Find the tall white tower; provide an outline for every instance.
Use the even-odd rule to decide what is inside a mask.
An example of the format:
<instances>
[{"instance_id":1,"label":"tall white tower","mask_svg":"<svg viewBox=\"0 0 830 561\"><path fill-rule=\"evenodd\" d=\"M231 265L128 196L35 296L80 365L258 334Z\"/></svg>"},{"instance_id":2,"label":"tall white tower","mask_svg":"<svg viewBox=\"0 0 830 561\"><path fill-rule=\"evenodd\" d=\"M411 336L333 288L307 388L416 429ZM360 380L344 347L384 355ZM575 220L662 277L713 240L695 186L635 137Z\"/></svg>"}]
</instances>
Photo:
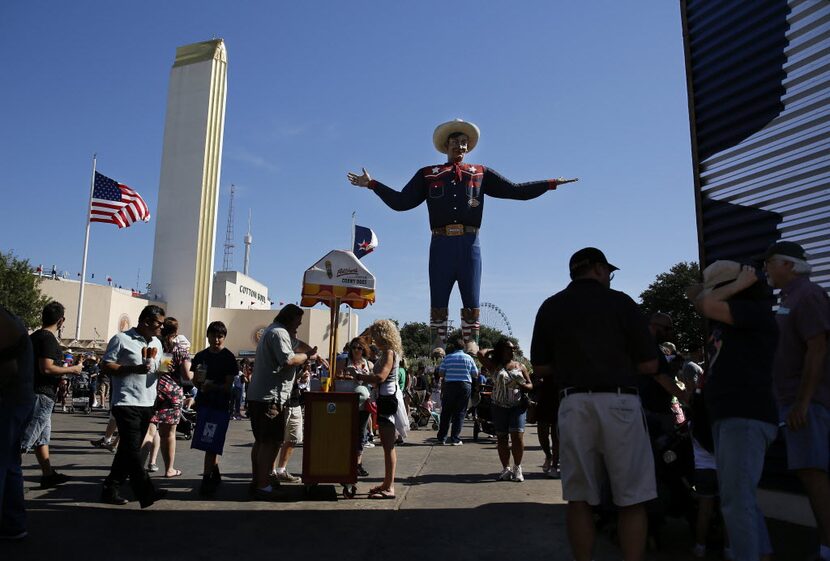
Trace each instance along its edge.
<instances>
[{"instance_id":1,"label":"tall white tower","mask_svg":"<svg viewBox=\"0 0 830 561\"><path fill-rule=\"evenodd\" d=\"M150 293L167 303L167 314L178 319L180 333L188 337L198 349L204 340L211 298L219 188L227 82L227 60L224 42L219 39L178 47L170 77L157 212L152 277Z\"/></svg>"},{"instance_id":2,"label":"tall white tower","mask_svg":"<svg viewBox=\"0 0 830 561\"><path fill-rule=\"evenodd\" d=\"M244 258L243 274L249 277L249 271L250 251L252 242L251 227L251 209L249 209L249 213L248 228L247 233L244 238L244 243L245 247Z\"/></svg>"}]
</instances>

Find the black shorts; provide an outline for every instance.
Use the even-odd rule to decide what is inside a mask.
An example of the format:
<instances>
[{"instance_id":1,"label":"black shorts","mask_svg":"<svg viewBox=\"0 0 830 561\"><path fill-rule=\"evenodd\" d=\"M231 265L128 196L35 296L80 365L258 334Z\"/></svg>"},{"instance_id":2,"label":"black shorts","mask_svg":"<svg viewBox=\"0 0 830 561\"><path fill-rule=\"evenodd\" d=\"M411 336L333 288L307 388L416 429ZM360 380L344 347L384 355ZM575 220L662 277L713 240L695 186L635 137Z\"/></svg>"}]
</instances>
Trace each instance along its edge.
<instances>
[{"instance_id":1,"label":"black shorts","mask_svg":"<svg viewBox=\"0 0 830 561\"><path fill-rule=\"evenodd\" d=\"M697 497L706 498L713 498L718 496L718 484L717 471L714 469L695 469L694 474L694 490Z\"/></svg>"},{"instance_id":2,"label":"black shorts","mask_svg":"<svg viewBox=\"0 0 830 561\"><path fill-rule=\"evenodd\" d=\"M257 401L249 401L247 411L251 422L251 426L255 441L259 443L268 443L279 445L283 442L285 430L285 416L287 412L287 407L283 407L279 414L274 418L269 418L266 414L269 404L265 402Z\"/></svg>"},{"instance_id":3,"label":"black shorts","mask_svg":"<svg viewBox=\"0 0 830 561\"><path fill-rule=\"evenodd\" d=\"M542 383L537 395L536 420L537 424L542 424L553 425L557 424L557 420L559 407L559 396L558 387L552 383Z\"/></svg>"}]
</instances>

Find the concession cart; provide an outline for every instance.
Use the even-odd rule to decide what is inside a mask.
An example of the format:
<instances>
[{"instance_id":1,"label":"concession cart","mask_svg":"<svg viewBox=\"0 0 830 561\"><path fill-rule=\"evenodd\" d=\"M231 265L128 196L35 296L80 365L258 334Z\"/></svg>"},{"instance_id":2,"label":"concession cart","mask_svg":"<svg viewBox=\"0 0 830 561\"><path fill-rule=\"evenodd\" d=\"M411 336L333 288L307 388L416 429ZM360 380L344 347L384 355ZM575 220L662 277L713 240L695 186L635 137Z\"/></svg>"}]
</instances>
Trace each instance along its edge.
<instances>
[{"instance_id":1,"label":"concession cart","mask_svg":"<svg viewBox=\"0 0 830 561\"><path fill-rule=\"evenodd\" d=\"M351 251L334 250L327 254L304 273L301 304L306 307L321 303L328 305L331 310L328 343L329 376L321 383L321 391L305 393L304 434L302 480L307 492L319 483L333 483L343 485L343 497L353 498L356 492L357 468L359 398L356 392L335 392L334 371L340 344L338 340L339 327L344 323L340 313L341 304L356 309L362 309L375 302L375 278Z\"/></svg>"}]
</instances>

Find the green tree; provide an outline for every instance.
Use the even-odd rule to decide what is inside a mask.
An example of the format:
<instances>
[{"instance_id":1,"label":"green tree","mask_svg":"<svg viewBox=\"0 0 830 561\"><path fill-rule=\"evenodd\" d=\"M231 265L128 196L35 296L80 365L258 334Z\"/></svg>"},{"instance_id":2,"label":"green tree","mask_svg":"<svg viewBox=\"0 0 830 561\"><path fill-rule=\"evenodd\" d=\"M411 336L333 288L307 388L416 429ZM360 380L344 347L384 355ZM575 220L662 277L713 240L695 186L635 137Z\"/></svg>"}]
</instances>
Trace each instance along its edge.
<instances>
[{"instance_id":1,"label":"green tree","mask_svg":"<svg viewBox=\"0 0 830 561\"><path fill-rule=\"evenodd\" d=\"M480 327L479 346L481 348L493 348L498 340L503 337L507 337L519 351L516 356L518 357L524 356L519 346L518 341L515 337L508 336L499 330L483 325ZM462 338L462 332L460 328L450 331L449 340Z\"/></svg>"},{"instance_id":2,"label":"green tree","mask_svg":"<svg viewBox=\"0 0 830 561\"><path fill-rule=\"evenodd\" d=\"M432 350L429 325L423 322L412 322L404 324L400 331L404 351L404 355L411 358L429 356ZM498 339L506 335L500 331L486 326L481 326L479 343L481 348L492 348ZM458 339L462 337L461 329L455 329L449 333L449 339ZM518 348L518 341L512 337L507 337L515 344Z\"/></svg>"},{"instance_id":3,"label":"green tree","mask_svg":"<svg viewBox=\"0 0 830 561\"><path fill-rule=\"evenodd\" d=\"M41 294L39 287L42 278L34 274L28 260L18 259L11 251L7 253L0 252L0 304L13 313L19 316L27 326L33 329L40 325L42 309L49 300Z\"/></svg>"},{"instance_id":4,"label":"green tree","mask_svg":"<svg viewBox=\"0 0 830 561\"><path fill-rule=\"evenodd\" d=\"M405 356L410 357L419 357L428 356L431 351L429 326L423 322L412 322L404 324L400 331L401 338Z\"/></svg>"},{"instance_id":5,"label":"green tree","mask_svg":"<svg viewBox=\"0 0 830 561\"><path fill-rule=\"evenodd\" d=\"M663 312L668 314L673 318L678 350L690 350L703 345L704 341L704 322L685 295L685 290L689 285L700 282L700 270L697 262L680 262L671 267L669 272L659 274L654 282L645 290L640 295L642 311L648 316L656 312Z\"/></svg>"}]
</instances>

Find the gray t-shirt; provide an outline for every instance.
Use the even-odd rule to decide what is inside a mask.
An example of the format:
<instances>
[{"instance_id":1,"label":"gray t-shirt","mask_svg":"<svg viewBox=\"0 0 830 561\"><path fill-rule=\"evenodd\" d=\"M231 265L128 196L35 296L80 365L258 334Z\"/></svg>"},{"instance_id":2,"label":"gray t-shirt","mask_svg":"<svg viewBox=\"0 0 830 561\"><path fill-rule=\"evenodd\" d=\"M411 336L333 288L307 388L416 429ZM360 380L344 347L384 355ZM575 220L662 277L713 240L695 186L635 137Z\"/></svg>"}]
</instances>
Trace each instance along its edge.
<instances>
[{"instance_id":1,"label":"gray t-shirt","mask_svg":"<svg viewBox=\"0 0 830 561\"><path fill-rule=\"evenodd\" d=\"M153 406L156 399L156 387L157 377L156 373L163 351L161 343L157 338L153 337L149 343L133 328L127 331L119 333L111 338L103 358L104 363L110 362L122 365L139 365L143 363L142 348L157 348L157 354L150 367L150 372L146 374L128 374L124 375L116 374L111 375L112 406Z\"/></svg>"},{"instance_id":2,"label":"gray t-shirt","mask_svg":"<svg viewBox=\"0 0 830 561\"><path fill-rule=\"evenodd\" d=\"M824 334L830 333L830 298L821 286L812 282L804 275L793 280L781 293L781 302L776 314L779 330L778 346L775 355L773 376L777 398L780 404L791 405L796 399L803 372L808 339ZM830 351L826 355L821 379L811 400L830 409Z\"/></svg>"},{"instance_id":3,"label":"gray t-shirt","mask_svg":"<svg viewBox=\"0 0 830 561\"><path fill-rule=\"evenodd\" d=\"M281 404L287 402L290 396L292 387L300 367L287 365L288 361L294 356L294 349L298 342L292 338L284 326L278 323L272 323L264 331L257 347L253 372L247 394L248 401L277 401Z\"/></svg>"}]
</instances>

